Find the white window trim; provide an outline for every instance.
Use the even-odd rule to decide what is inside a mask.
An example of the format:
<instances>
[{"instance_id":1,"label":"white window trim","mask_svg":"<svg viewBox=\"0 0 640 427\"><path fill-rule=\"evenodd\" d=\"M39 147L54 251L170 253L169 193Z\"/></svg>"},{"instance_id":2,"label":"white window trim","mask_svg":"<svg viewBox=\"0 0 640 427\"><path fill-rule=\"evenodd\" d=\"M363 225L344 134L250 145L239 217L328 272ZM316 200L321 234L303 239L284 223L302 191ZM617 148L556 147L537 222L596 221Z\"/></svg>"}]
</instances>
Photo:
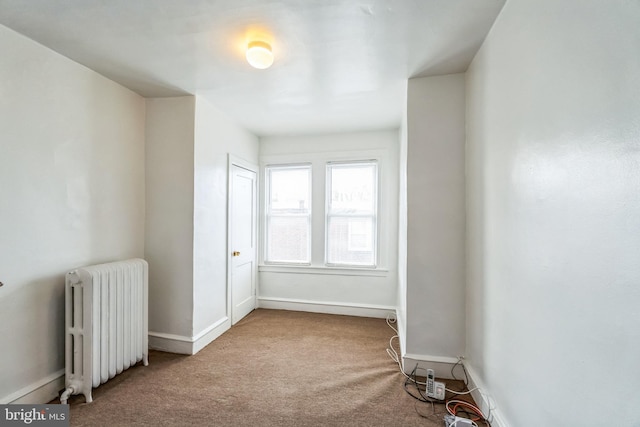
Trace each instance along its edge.
<instances>
[{"instance_id":1,"label":"white window trim","mask_svg":"<svg viewBox=\"0 0 640 427\"><path fill-rule=\"evenodd\" d=\"M393 216L392 210L398 207L385 202L395 189L390 186L389 180L385 178L388 170L391 166L392 157L387 149L378 149L282 154L275 154L263 156L260 163L263 176L267 166L276 166L312 164L312 216L311 265L289 264L274 264L265 262L266 249L266 180L261 180L260 203L261 219L260 223L262 239L260 251L259 272L334 274L368 276L387 276L389 269L389 261L390 257L389 248L392 244L389 239L393 231L385 226ZM356 162L365 159L378 161L378 201L377 224L377 264L375 268L367 267L352 267L348 268L329 266L325 265L324 237L325 233L324 204L325 196L326 164L330 162ZM317 194L319 185L321 189L321 194Z\"/></svg>"},{"instance_id":2,"label":"white window trim","mask_svg":"<svg viewBox=\"0 0 640 427\"><path fill-rule=\"evenodd\" d=\"M279 265L270 264L268 265L259 265L258 270L262 273L276 273L299 274L320 274L329 275L352 276L360 276L383 277L388 276L389 270L387 269L378 268L372 269L373 268L343 267L335 267L323 266L319 267L296 265L287 264Z\"/></svg>"}]
</instances>

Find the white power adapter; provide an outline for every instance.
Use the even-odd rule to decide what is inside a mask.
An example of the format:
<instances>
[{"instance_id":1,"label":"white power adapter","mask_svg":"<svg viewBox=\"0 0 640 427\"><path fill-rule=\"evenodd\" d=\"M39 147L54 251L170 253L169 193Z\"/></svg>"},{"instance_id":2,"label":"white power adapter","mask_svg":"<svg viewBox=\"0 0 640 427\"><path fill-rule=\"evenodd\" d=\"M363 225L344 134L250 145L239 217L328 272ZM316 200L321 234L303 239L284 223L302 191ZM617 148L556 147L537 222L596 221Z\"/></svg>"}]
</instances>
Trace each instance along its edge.
<instances>
[{"instance_id":1,"label":"white power adapter","mask_svg":"<svg viewBox=\"0 0 640 427\"><path fill-rule=\"evenodd\" d=\"M478 427L472 420L465 418L459 417L452 415L445 415L444 418L445 427Z\"/></svg>"}]
</instances>

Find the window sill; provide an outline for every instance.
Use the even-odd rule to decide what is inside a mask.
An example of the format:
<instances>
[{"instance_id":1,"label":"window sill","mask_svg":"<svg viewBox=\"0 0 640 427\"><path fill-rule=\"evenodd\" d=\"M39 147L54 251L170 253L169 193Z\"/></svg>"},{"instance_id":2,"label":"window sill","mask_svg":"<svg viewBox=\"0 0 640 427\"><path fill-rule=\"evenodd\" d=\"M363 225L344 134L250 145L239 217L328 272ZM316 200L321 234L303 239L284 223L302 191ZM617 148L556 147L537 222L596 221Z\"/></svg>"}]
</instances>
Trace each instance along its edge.
<instances>
[{"instance_id":1,"label":"window sill","mask_svg":"<svg viewBox=\"0 0 640 427\"><path fill-rule=\"evenodd\" d=\"M388 276L389 271L385 269L358 268L356 267L329 267L325 266L321 267L288 265L258 265L258 272L271 273L300 274L316 274L331 275L354 276L361 276L384 277Z\"/></svg>"}]
</instances>

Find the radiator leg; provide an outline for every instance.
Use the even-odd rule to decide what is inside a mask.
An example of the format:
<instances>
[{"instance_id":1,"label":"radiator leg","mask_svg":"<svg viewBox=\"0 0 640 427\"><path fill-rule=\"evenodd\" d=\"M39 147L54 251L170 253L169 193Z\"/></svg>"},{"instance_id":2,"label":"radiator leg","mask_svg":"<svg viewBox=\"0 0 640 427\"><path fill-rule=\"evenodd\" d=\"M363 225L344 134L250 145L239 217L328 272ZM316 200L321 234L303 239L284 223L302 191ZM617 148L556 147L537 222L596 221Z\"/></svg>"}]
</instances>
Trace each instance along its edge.
<instances>
[{"instance_id":1,"label":"radiator leg","mask_svg":"<svg viewBox=\"0 0 640 427\"><path fill-rule=\"evenodd\" d=\"M61 395L60 400L61 404L67 404L68 399L70 395L74 393L75 390L74 389L71 385L70 387L66 388Z\"/></svg>"},{"instance_id":2,"label":"radiator leg","mask_svg":"<svg viewBox=\"0 0 640 427\"><path fill-rule=\"evenodd\" d=\"M90 403L92 402L92 398L91 391L87 391L89 392L82 393L84 394L86 403Z\"/></svg>"},{"instance_id":3,"label":"radiator leg","mask_svg":"<svg viewBox=\"0 0 640 427\"><path fill-rule=\"evenodd\" d=\"M146 353L144 354L143 355L143 364L144 366L148 366L149 365L148 358L148 354Z\"/></svg>"}]
</instances>

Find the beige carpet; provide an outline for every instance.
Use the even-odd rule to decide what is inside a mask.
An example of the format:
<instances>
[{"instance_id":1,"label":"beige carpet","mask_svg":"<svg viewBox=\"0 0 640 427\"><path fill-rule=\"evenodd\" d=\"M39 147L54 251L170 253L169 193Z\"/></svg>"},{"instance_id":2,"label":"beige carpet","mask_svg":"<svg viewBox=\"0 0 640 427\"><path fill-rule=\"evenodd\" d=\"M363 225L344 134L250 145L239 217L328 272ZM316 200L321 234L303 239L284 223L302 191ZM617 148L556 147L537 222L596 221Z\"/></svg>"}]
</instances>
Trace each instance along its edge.
<instances>
[{"instance_id":1,"label":"beige carpet","mask_svg":"<svg viewBox=\"0 0 640 427\"><path fill-rule=\"evenodd\" d=\"M431 405L414 400L403 390L405 379L386 352L389 339L394 333L383 319L377 319L260 309L252 313L196 355L184 356L155 351L150 352L150 365L131 368L93 391L94 403L86 404L83 396L73 396L70 401L71 426L403 426L443 426L442 415L423 418L418 413L433 414ZM437 413L445 413L444 405L435 405Z\"/></svg>"}]
</instances>

